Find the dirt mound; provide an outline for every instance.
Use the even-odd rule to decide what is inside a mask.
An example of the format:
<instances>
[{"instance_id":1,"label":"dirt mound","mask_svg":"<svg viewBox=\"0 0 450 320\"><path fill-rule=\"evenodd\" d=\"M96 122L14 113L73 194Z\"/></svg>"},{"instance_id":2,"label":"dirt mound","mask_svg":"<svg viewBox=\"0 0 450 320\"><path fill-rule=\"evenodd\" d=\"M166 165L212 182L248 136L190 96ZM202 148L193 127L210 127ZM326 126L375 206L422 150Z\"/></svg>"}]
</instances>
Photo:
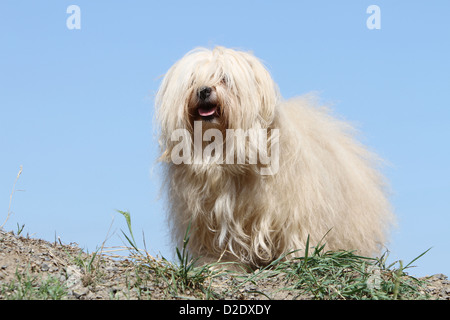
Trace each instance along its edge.
<instances>
[{"instance_id":1,"label":"dirt mound","mask_svg":"<svg viewBox=\"0 0 450 320\"><path fill-rule=\"evenodd\" d=\"M186 281L176 281L174 272L170 273L172 267L166 262L150 257L147 263L139 263L132 255L128 258L120 258L103 254L86 254L75 244L68 245L14 235L12 232L0 231L0 299L171 299L189 298L204 299L313 299L317 296L292 289L292 279L279 273L264 277L254 277L250 274L242 275L231 275L227 274L211 277L203 273L193 274L192 270L187 270L185 275L181 274L175 276ZM450 299L450 283L445 275L441 274L419 279L421 285L417 292L431 299Z\"/></svg>"}]
</instances>

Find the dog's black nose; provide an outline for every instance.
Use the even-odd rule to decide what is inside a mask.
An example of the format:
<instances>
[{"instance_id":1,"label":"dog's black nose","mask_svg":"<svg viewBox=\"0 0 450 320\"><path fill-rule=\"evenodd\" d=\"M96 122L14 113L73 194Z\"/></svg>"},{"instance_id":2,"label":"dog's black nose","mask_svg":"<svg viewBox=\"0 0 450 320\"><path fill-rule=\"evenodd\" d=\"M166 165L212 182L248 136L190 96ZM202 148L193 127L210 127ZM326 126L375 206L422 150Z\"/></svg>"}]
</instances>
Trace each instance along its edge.
<instances>
[{"instance_id":1,"label":"dog's black nose","mask_svg":"<svg viewBox=\"0 0 450 320\"><path fill-rule=\"evenodd\" d=\"M198 91L198 96L201 100L205 100L210 96L212 89L213 88L209 87L203 86L205 87L201 87Z\"/></svg>"}]
</instances>

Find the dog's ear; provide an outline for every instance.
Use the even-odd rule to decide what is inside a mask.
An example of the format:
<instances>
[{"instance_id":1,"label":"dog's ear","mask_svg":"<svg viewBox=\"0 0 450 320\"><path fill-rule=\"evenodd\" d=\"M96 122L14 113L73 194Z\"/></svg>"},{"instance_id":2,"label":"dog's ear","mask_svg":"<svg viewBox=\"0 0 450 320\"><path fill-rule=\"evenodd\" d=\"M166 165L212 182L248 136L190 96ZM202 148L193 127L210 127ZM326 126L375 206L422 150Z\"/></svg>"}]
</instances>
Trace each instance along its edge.
<instances>
[{"instance_id":1,"label":"dog's ear","mask_svg":"<svg viewBox=\"0 0 450 320\"><path fill-rule=\"evenodd\" d=\"M256 75L258 84L258 88L260 95L261 99L260 114L260 119L263 123L262 122L262 126L267 128L272 124L275 116L275 108L278 102L279 98L278 88L277 87L269 73L265 68L264 70L260 72Z\"/></svg>"},{"instance_id":2,"label":"dog's ear","mask_svg":"<svg viewBox=\"0 0 450 320\"><path fill-rule=\"evenodd\" d=\"M252 70L255 84L254 90L256 91L252 94L258 95L259 105L256 107L258 111L258 119L262 128L268 128L273 122L275 115L275 108L279 101L280 97L279 91L277 86L266 67L264 65L260 60L251 54L247 53L243 53L245 59Z\"/></svg>"}]
</instances>

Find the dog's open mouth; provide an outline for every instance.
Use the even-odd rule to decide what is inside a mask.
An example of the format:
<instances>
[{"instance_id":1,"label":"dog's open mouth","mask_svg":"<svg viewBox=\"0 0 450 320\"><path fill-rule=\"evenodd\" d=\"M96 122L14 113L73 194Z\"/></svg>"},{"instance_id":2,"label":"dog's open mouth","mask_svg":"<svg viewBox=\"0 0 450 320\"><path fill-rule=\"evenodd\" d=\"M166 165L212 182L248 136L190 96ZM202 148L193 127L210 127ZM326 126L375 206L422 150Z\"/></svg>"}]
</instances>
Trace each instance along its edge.
<instances>
[{"instance_id":1,"label":"dog's open mouth","mask_svg":"<svg viewBox=\"0 0 450 320\"><path fill-rule=\"evenodd\" d=\"M218 116L218 109L219 111L218 105L209 103L205 103L198 106L197 110L200 117L205 120L211 119Z\"/></svg>"}]
</instances>

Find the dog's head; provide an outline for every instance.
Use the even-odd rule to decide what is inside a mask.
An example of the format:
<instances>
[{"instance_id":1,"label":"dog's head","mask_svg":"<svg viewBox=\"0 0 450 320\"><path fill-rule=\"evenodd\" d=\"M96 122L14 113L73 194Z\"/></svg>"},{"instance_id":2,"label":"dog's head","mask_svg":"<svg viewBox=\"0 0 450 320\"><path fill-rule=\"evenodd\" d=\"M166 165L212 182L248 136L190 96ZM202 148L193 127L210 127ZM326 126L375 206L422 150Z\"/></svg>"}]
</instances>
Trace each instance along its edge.
<instances>
[{"instance_id":1,"label":"dog's head","mask_svg":"<svg viewBox=\"0 0 450 320\"><path fill-rule=\"evenodd\" d=\"M157 117L161 131L160 142L164 152L171 151L171 134L178 129L186 129L192 134L195 121L200 121L204 130L213 128L225 133L226 129L264 129L269 128L273 121L275 114L275 108L279 97L278 90L269 73L260 61L251 54L221 47L217 47L212 50L202 48L196 49L190 52L172 66L164 78L156 97Z\"/></svg>"}]
</instances>

